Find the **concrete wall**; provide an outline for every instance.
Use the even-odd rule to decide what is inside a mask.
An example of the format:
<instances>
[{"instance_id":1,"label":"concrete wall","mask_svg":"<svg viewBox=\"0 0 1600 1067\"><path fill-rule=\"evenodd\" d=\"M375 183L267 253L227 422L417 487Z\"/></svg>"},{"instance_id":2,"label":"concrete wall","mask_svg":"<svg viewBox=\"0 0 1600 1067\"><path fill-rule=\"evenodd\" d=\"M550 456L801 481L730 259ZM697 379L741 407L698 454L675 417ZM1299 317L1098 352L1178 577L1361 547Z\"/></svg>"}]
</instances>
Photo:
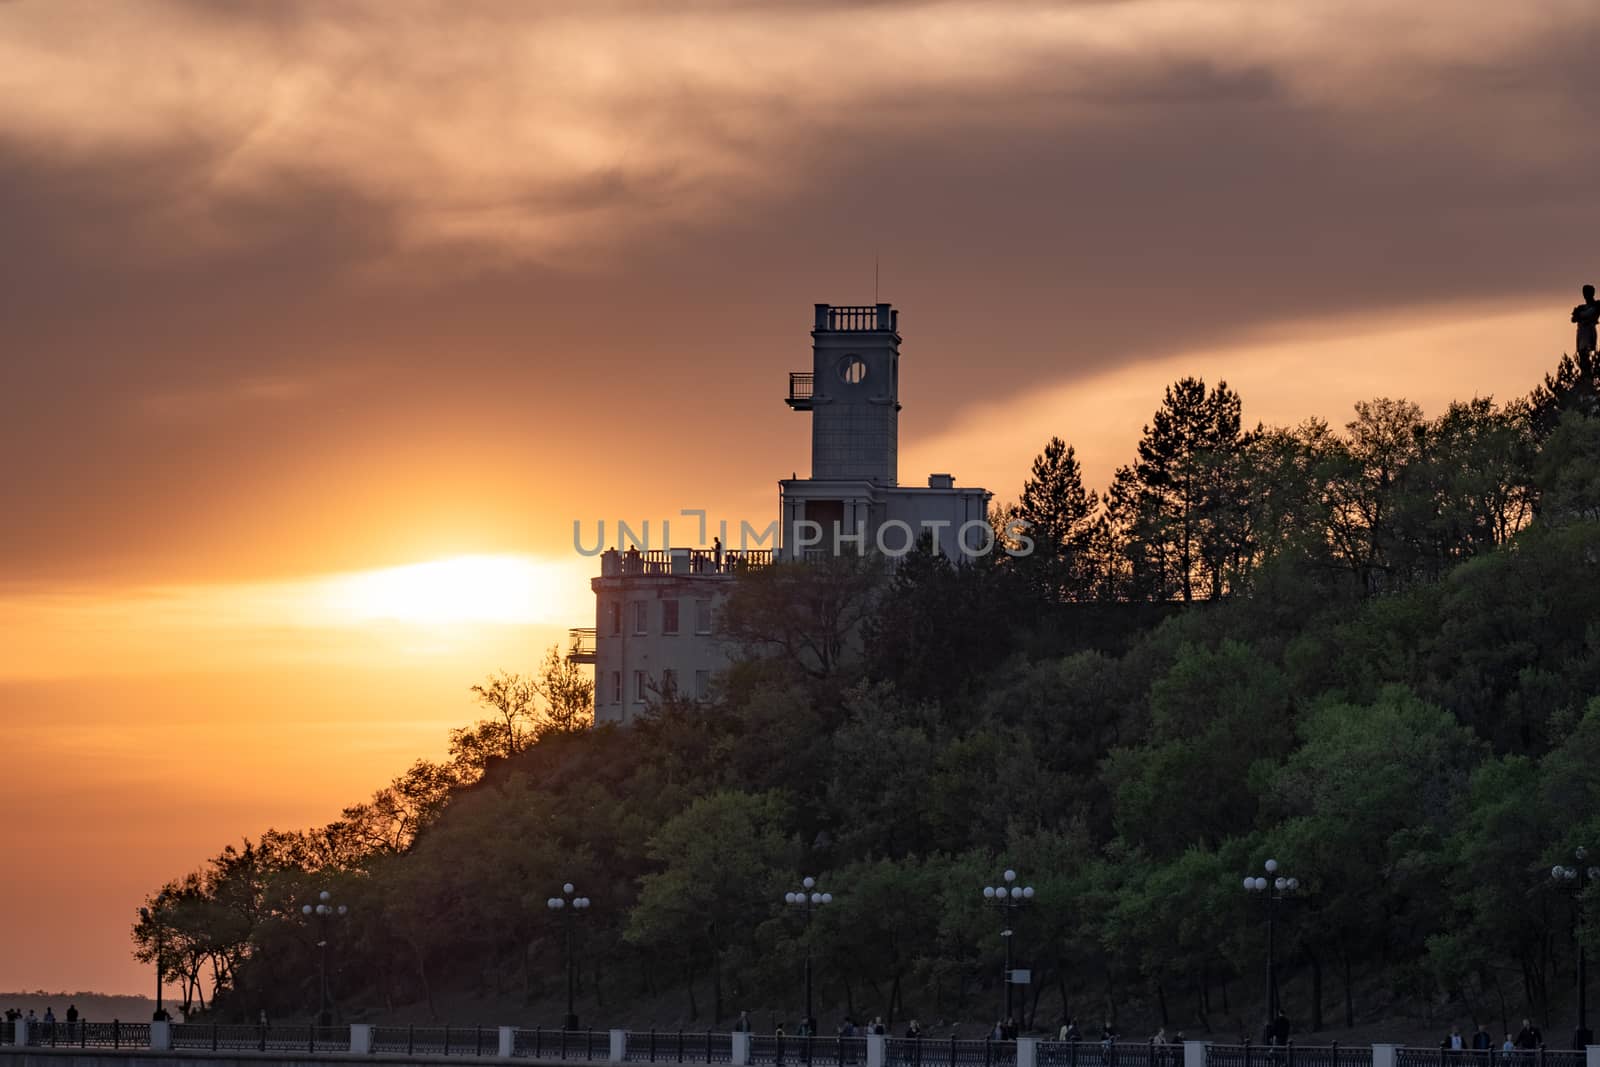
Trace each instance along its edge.
<instances>
[{"instance_id":1,"label":"concrete wall","mask_svg":"<svg viewBox=\"0 0 1600 1067\"><path fill-rule=\"evenodd\" d=\"M729 651L715 631L715 613L734 579L728 576L677 576L637 575L596 579L595 704L596 722L625 723L647 707L637 690L635 672L643 672L648 685L662 687L666 671L673 671L678 694L695 699L697 672L716 673L728 667ZM677 602L677 632L666 633L667 601ZM712 633L703 633L699 602L706 602L712 614ZM614 625L612 604L621 606L620 633ZM643 634L637 624L641 604L644 618ZM620 701L614 686L620 680Z\"/></svg>"},{"instance_id":2,"label":"concrete wall","mask_svg":"<svg viewBox=\"0 0 1600 1067\"><path fill-rule=\"evenodd\" d=\"M962 525L971 522L987 524L987 491L980 488L902 488L884 492L885 522L898 521L910 526L919 536L937 531L939 553L953 559L960 559L963 554L959 538ZM986 531L975 528L968 531L968 543L973 551L981 549L987 541ZM924 527L924 523L944 524L934 527ZM901 542L897 536L895 547Z\"/></svg>"}]
</instances>

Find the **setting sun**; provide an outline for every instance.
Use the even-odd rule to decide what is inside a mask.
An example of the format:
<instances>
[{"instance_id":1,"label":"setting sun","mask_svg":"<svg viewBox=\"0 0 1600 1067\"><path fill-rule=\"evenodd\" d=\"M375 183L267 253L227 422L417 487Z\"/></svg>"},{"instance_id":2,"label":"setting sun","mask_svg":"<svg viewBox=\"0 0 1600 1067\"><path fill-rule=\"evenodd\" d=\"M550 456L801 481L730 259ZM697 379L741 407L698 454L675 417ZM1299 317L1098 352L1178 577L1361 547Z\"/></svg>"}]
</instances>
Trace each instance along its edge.
<instances>
[{"instance_id":1,"label":"setting sun","mask_svg":"<svg viewBox=\"0 0 1600 1067\"><path fill-rule=\"evenodd\" d=\"M366 572L328 580L325 602L333 617L354 622L385 620L431 624L470 622L529 624L569 617L571 594L562 584L571 582L563 567L510 555L469 555Z\"/></svg>"}]
</instances>

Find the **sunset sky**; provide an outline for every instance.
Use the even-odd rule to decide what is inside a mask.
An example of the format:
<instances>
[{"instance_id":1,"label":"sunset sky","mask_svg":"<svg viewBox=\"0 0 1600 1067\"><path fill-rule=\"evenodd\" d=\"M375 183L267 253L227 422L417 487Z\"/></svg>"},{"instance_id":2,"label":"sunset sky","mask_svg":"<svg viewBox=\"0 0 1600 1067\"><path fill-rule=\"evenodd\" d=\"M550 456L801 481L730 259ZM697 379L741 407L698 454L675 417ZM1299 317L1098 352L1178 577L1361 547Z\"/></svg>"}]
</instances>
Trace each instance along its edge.
<instances>
[{"instance_id":1,"label":"sunset sky","mask_svg":"<svg viewBox=\"0 0 1600 1067\"><path fill-rule=\"evenodd\" d=\"M240 4L0 0L0 717L5 733L1 986L146 991L151 978L130 956L127 929L142 895L244 835L326 822L476 715L467 687L498 668L528 670L569 625L592 624L587 562L572 551L573 522L673 519L683 507L764 526L775 514L778 479L808 467L807 421L783 407L787 371L808 368L812 303L873 303L875 290L902 310L901 481L944 470L1009 500L1051 433L1074 443L1097 487L1126 459L1167 382L1189 373L1239 389L1248 422L1345 421L1355 400L1404 395L1436 413L1448 399L1524 394L1572 342L1567 313L1595 264L1600 7L1588 0L1496 4L1230 0L617 2Z\"/></svg>"}]
</instances>

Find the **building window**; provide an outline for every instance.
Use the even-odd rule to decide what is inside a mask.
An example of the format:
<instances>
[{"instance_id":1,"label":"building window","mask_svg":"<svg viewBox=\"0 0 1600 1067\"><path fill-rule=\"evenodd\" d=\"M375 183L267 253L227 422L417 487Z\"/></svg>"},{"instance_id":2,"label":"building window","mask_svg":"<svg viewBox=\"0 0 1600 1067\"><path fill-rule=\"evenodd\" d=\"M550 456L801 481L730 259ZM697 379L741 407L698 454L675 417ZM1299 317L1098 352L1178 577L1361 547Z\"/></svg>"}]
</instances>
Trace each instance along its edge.
<instances>
[{"instance_id":1,"label":"building window","mask_svg":"<svg viewBox=\"0 0 1600 1067\"><path fill-rule=\"evenodd\" d=\"M608 603L609 613L609 633L614 636L622 634L622 624L623 606L621 600L613 600Z\"/></svg>"},{"instance_id":2,"label":"building window","mask_svg":"<svg viewBox=\"0 0 1600 1067\"><path fill-rule=\"evenodd\" d=\"M646 693L648 682L648 676L646 672L642 670L636 670L634 673L634 703L644 703L646 698Z\"/></svg>"},{"instance_id":3,"label":"building window","mask_svg":"<svg viewBox=\"0 0 1600 1067\"><path fill-rule=\"evenodd\" d=\"M709 698L711 672L707 670L696 670L695 675L695 699L704 701Z\"/></svg>"},{"instance_id":4,"label":"building window","mask_svg":"<svg viewBox=\"0 0 1600 1067\"><path fill-rule=\"evenodd\" d=\"M634 601L633 606L634 621L633 629L634 635L643 635L647 633L648 611L649 605L647 601Z\"/></svg>"},{"instance_id":5,"label":"building window","mask_svg":"<svg viewBox=\"0 0 1600 1067\"><path fill-rule=\"evenodd\" d=\"M662 674L661 693L663 697L669 699L675 696L676 692L676 671L672 669L663 669Z\"/></svg>"},{"instance_id":6,"label":"building window","mask_svg":"<svg viewBox=\"0 0 1600 1067\"><path fill-rule=\"evenodd\" d=\"M619 704L623 703L622 679L622 675L620 671L610 671L610 703Z\"/></svg>"},{"instance_id":7,"label":"building window","mask_svg":"<svg viewBox=\"0 0 1600 1067\"><path fill-rule=\"evenodd\" d=\"M669 635L676 635L679 631L679 601L675 599L662 600L663 618L663 633Z\"/></svg>"},{"instance_id":8,"label":"building window","mask_svg":"<svg viewBox=\"0 0 1600 1067\"><path fill-rule=\"evenodd\" d=\"M695 601L696 613L696 634L710 634L712 630L712 601L708 599L699 599Z\"/></svg>"}]
</instances>

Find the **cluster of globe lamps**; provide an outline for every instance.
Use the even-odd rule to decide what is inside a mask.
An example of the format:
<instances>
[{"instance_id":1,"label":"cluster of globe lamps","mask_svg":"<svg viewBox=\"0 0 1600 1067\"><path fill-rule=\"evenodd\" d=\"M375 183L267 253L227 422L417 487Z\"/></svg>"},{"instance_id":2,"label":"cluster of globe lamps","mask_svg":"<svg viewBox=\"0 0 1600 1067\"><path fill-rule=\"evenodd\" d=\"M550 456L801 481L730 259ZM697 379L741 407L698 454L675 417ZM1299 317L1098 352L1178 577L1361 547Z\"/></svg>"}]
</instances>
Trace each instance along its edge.
<instances>
[{"instance_id":1,"label":"cluster of globe lamps","mask_svg":"<svg viewBox=\"0 0 1600 1067\"><path fill-rule=\"evenodd\" d=\"M553 911L559 911L565 908L569 902L563 897L552 897L547 899L547 907ZM589 908L591 903L590 899L584 895L571 899L570 904L574 909L583 910ZM570 896L576 891L573 883L565 883L562 888L565 895Z\"/></svg>"},{"instance_id":2,"label":"cluster of globe lamps","mask_svg":"<svg viewBox=\"0 0 1600 1067\"><path fill-rule=\"evenodd\" d=\"M986 886L983 890L984 899L989 902L1002 903L1013 901L1032 900L1035 892L1032 886L1019 886L1014 884L1017 876L1015 870L1007 869L1003 873L1004 884L999 886Z\"/></svg>"},{"instance_id":3,"label":"cluster of globe lamps","mask_svg":"<svg viewBox=\"0 0 1600 1067\"><path fill-rule=\"evenodd\" d=\"M801 906L809 905L818 906L832 903L833 898L831 893L816 891L816 881L813 877L807 876L802 881L803 892L785 892L785 904Z\"/></svg>"},{"instance_id":4,"label":"cluster of globe lamps","mask_svg":"<svg viewBox=\"0 0 1600 1067\"><path fill-rule=\"evenodd\" d=\"M1279 892L1292 891L1299 889L1299 883L1297 878L1277 875L1279 865L1275 859L1268 859L1264 865L1268 875L1275 876L1269 882L1269 878L1263 876L1245 877L1242 882L1245 890L1259 892L1267 890L1269 886Z\"/></svg>"},{"instance_id":5,"label":"cluster of globe lamps","mask_svg":"<svg viewBox=\"0 0 1600 1067\"><path fill-rule=\"evenodd\" d=\"M325 917L336 915L343 916L348 915L348 907L343 904L335 906L331 904L331 893L325 890L319 893L319 901L315 905L309 904L303 905L301 910L303 915L308 917L314 914Z\"/></svg>"}]
</instances>

